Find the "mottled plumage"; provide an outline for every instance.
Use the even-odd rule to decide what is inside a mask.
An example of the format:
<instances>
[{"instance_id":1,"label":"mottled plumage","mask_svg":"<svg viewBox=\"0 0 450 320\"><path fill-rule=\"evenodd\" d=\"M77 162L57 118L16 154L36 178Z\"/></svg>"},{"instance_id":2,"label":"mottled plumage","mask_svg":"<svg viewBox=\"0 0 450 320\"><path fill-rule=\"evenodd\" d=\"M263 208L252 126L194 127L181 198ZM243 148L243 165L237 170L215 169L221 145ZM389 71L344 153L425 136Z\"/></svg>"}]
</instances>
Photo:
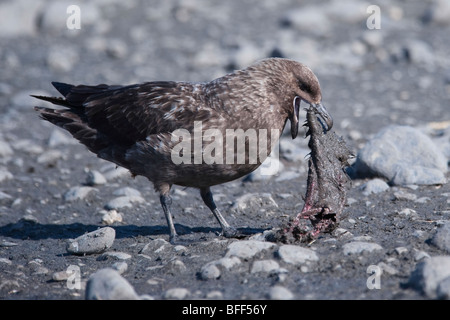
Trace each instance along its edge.
<instances>
[{"instance_id":1,"label":"mottled plumage","mask_svg":"<svg viewBox=\"0 0 450 320\"><path fill-rule=\"evenodd\" d=\"M236 236L236 231L227 224L215 205L209 187L236 179L254 171L264 160L265 156L259 157L256 162L249 161L250 138L245 139L245 163L232 162L196 163L194 147L189 157L192 161L179 164L173 162L173 149L181 141L174 136L175 130L184 130L192 134L191 146L196 146L193 135L199 122L203 133L210 129L226 138L228 130L255 131L258 135L274 130L281 133L288 119L291 123L291 134L294 139L298 131L300 101L304 100L316 108L329 129L332 125L331 118L321 104L321 92L319 82L311 70L298 62L285 59L271 58L260 61L245 69L234 72L209 82L197 83L160 81L124 86L97 85L93 86L52 83L65 98L35 96L40 99L65 107L65 109L35 108L43 118L68 131L91 151L100 157L129 169L133 175L143 175L151 181L161 196L161 201L170 230L171 240L175 240L176 234L171 217L169 192L172 185L178 185L199 188L203 199L221 224L225 236ZM268 154L274 141L268 133ZM202 140L203 148L216 139ZM238 151L235 146L234 152L236 158ZM188 156L184 153L187 149L179 155ZM219 149L213 154L218 155Z\"/></svg>"}]
</instances>

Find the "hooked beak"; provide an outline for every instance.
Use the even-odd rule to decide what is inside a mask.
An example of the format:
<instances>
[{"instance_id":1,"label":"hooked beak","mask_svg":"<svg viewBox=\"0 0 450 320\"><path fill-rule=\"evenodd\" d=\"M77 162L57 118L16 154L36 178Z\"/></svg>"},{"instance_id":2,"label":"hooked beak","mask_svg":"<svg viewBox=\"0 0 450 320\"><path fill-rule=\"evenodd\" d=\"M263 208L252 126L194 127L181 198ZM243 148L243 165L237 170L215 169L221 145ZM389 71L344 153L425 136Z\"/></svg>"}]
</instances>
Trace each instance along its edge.
<instances>
[{"instance_id":1,"label":"hooked beak","mask_svg":"<svg viewBox=\"0 0 450 320\"><path fill-rule=\"evenodd\" d=\"M323 105L320 103L316 104L312 103L310 104L315 110L315 111L322 119L326 124L327 128L325 129L328 131L332 128L333 124L333 120L331 116Z\"/></svg>"}]
</instances>

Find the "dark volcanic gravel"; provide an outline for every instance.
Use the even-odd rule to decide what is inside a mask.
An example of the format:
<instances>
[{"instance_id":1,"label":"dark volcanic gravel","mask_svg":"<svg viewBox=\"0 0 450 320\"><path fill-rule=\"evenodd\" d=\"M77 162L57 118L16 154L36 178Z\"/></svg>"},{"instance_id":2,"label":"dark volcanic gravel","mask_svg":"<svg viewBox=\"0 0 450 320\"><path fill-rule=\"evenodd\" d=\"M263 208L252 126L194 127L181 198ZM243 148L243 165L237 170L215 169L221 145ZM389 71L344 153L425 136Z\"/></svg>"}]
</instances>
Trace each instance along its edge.
<instances>
[{"instance_id":1,"label":"dark volcanic gravel","mask_svg":"<svg viewBox=\"0 0 450 320\"><path fill-rule=\"evenodd\" d=\"M139 297L149 299L422 299L449 298L450 242L450 187L448 183L429 185L388 186L377 193L364 192L363 186L373 178L355 176L347 196L346 217L332 234L324 234L313 242L296 246L263 241L262 232L284 225L301 210L306 189L308 147L302 131L295 141L288 135L281 137L279 158L284 169L268 179L257 175L212 188L217 204L230 224L249 234L245 240L225 239L219 235L220 227L196 190L175 187L172 195L174 220L181 241L179 245L169 245L165 218L153 186L143 177L131 178L128 173L96 157L62 131L39 119L32 106L44 104L31 98L30 94L57 95L49 82L128 84L153 80L206 81L269 56L281 56L297 60L310 66L319 78L322 88L324 105L334 118L334 129L356 154L381 129L391 124L407 125L418 129L431 137L439 150L449 158L450 94L450 6L444 1L375 1L381 10L381 29L367 29L367 5L357 0L337 1L244 1L80 1L81 30L69 30L66 25L68 2L42 0L30 2L10 0L0 4L0 299L84 299L87 281L95 272L105 268L115 268L129 282ZM115 230L115 240L105 252L82 255L68 253L68 241L107 225Z\"/></svg>"}]
</instances>

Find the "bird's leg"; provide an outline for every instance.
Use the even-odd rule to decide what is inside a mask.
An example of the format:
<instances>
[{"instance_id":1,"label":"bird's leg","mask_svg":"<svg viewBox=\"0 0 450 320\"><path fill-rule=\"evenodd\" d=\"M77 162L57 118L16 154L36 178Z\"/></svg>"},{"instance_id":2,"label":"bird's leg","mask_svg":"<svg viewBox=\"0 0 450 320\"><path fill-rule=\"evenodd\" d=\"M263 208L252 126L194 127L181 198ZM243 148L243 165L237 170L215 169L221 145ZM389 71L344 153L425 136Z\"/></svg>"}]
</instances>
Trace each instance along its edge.
<instances>
[{"instance_id":1,"label":"bird's leg","mask_svg":"<svg viewBox=\"0 0 450 320\"><path fill-rule=\"evenodd\" d=\"M200 192L202 198L207 207L211 210L215 217L218 221L222 228L222 232L225 237L229 238L236 237L240 235L239 231L229 225L220 212L217 208L213 199L213 197L212 192L211 192L209 187L207 188L201 189Z\"/></svg>"},{"instance_id":2,"label":"bird's leg","mask_svg":"<svg viewBox=\"0 0 450 320\"><path fill-rule=\"evenodd\" d=\"M166 192L161 192L160 199L161 205L163 209L164 213L169 229L169 241L172 243L176 242L177 238L177 234L174 225L170 208L172 203L172 200L169 194L170 189L170 185Z\"/></svg>"}]
</instances>

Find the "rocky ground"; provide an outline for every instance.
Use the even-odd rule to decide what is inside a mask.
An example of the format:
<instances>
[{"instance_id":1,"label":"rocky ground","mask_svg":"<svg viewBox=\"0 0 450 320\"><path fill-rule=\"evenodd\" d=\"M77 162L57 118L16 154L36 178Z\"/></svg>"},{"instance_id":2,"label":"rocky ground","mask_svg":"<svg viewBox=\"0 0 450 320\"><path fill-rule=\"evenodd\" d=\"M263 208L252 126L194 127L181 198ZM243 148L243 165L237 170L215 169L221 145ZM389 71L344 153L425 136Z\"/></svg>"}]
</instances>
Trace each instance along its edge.
<instances>
[{"instance_id":1,"label":"rocky ground","mask_svg":"<svg viewBox=\"0 0 450 320\"><path fill-rule=\"evenodd\" d=\"M450 26L450 5L447 0L419 1L301 1L159 1L79 1L81 30L69 30L66 26L68 1L18 1L0 2L0 299L21 299L141 298L146 299L433 299L450 298L450 190L447 167L450 156L450 45L447 40ZM324 103L335 120L334 130L345 139L358 158L349 172L354 180L345 209L347 216L336 231L304 245L289 245L264 241L264 233L283 224L301 210L306 187L307 139L281 137L279 155L281 172L268 178L255 173L246 179L212 188L218 203L229 223L250 235L240 240L221 238L219 226L201 200L197 190L174 188L174 220L182 242L176 245L168 244L168 232L157 193L144 177L131 178L129 173L97 158L57 128L38 119L32 107L43 103L29 98L30 94L57 94L49 82L128 84L152 80L206 81L270 55L295 59L312 67L321 82ZM381 16L380 30L367 28L368 5L379 5Z\"/></svg>"}]
</instances>

